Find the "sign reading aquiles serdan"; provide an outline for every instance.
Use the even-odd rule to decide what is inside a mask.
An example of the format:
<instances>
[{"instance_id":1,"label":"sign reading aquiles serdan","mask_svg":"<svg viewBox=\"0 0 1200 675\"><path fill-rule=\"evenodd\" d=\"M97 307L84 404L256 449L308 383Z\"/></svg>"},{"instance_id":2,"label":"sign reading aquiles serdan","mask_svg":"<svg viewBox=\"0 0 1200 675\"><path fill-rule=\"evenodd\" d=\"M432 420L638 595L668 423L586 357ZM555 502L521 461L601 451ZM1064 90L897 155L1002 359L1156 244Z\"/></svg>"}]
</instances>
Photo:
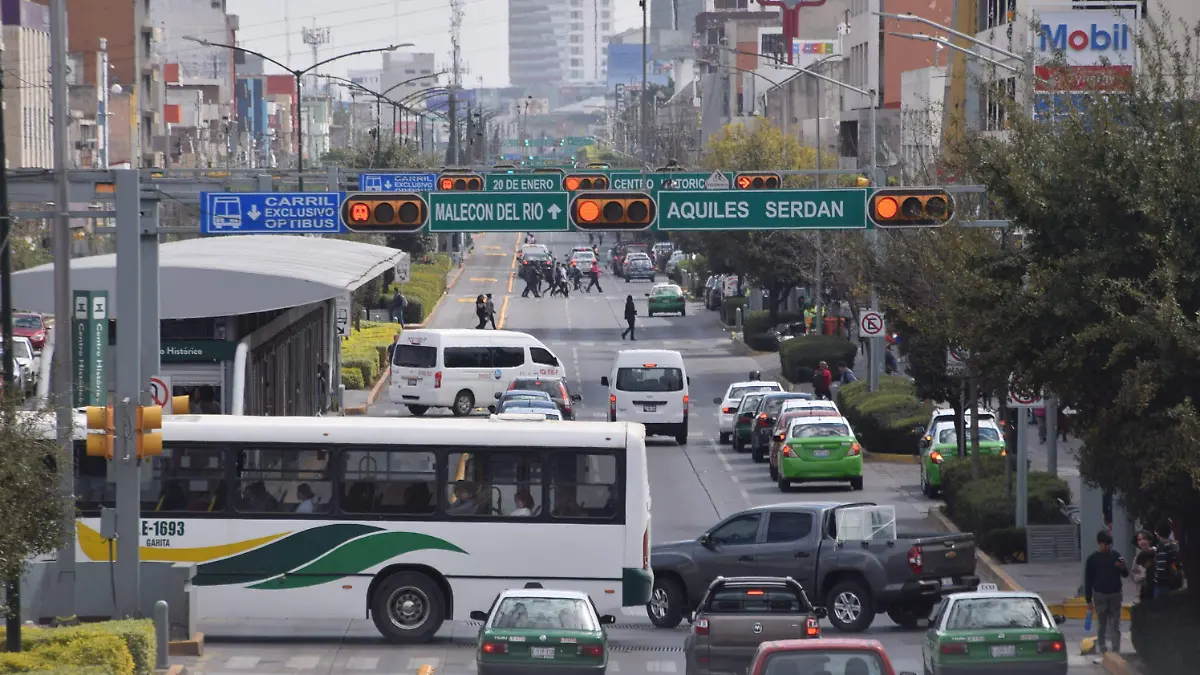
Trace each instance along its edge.
<instances>
[{"instance_id":1,"label":"sign reading aquiles serdan","mask_svg":"<svg viewBox=\"0 0 1200 675\"><path fill-rule=\"evenodd\" d=\"M658 230L763 230L786 229L866 229L866 189L830 189L826 190L701 191L685 192L662 191L658 196Z\"/></svg>"}]
</instances>

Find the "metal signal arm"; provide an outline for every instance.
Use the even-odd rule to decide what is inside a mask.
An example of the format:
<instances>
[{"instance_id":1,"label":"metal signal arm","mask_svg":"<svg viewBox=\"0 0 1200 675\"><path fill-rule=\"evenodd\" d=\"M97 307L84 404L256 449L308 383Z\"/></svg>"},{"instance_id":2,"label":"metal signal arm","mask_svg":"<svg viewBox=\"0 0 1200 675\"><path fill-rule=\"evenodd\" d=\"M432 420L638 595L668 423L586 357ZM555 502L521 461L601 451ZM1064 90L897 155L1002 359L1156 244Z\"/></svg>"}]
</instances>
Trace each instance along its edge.
<instances>
[{"instance_id":1,"label":"metal signal arm","mask_svg":"<svg viewBox=\"0 0 1200 675\"><path fill-rule=\"evenodd\" d=\"M757 0L761 7L779 7L782 15L782 25L783 31L782 35L786 61L789 65L793 65L792 43L798 37L799 17L800 8L823 6L827 0Z\"/></svg>"}]
</instances>

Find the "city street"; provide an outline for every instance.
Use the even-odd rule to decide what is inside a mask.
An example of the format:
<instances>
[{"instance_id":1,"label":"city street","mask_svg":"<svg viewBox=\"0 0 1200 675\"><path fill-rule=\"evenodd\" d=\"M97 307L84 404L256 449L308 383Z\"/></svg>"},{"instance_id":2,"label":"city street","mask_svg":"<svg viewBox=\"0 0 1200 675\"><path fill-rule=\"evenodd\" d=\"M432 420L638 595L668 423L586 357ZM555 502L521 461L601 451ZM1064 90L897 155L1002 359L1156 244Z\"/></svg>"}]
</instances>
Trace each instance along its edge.
<instances>
[{"instance_id":1,"label":"city street","mask_svg":"<svg viewBox=\"0 0 1200 675\"><path fill-rule=\"evenodd\" d=\"M682 447L667 438L650 438L648 448L654 543L695 537L723 517L752 505L820 499L868 501L895 506L900 532L932 531L925 514L934 503L919 494L916 464L867 463L862 493L836 486L804 487L782 495L762 465L718 442L715 398L723 394L729 382L746 378L763 360L745 355L718 323L714 314L691 302L687 316L644 317L647 282L625 283L606 274L601 277L602 294L573 293L570 298L522 298L523 281L510 281L515 271L514 251L519 238L515 233L480 236L463 272L430 322L433 328L474 327L474 299L480 293L493 293L501 329L529 332L539 338L565 362L571 391L582 395L580 420L604 420L607 412L607 390L599 384L621 348L668 348L682 352L690 375L691 419L689 443ZM414 673L420 665L431 664L438 675L461 675L474 672L474 640L477 626L464 620L448 624L435 643L401 648L383 643L367 617L349 623L319 620L320 607L312 607L313 618L271 622L204 622L200 628L209 640L203 658L184 660L191 672L212 675L235 673ZM642 609L628 609L610 634L613 648L609 673L683 673L682 647L688 624L669 631L652 628ZM898 671L921 673L921 631L903 631L882 614L864 636L882 641ZM640 307L636 343L621 341L623 302L631 294ZM576 233L538 236L558 258L587 238ZM370 415L398 416L408 412L388 402L386 391L371 409ZM1102 671L1087 657L1072 655L1072 675ZM1077 644L1084 634L1080 622L1067 623L1068 645ZM614 238L610 234L601 248L602 260ZM432 410L429 416L448 415L448 411ZM1064 454L1061 465L1074 465Z\"/></svg>"}]
</instances>

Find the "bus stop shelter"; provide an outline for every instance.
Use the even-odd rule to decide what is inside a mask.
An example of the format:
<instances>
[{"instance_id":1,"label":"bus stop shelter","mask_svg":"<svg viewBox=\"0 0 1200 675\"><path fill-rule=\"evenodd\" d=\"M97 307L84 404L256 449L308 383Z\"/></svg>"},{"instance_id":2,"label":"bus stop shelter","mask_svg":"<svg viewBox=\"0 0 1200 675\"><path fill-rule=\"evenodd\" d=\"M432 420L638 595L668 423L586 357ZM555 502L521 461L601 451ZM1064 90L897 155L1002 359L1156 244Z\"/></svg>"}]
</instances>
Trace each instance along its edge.
<instances>
[{"instance_id":1,"label":"bus stop shelter","mask_svg":"<svg viewBox=\"0 0 1200 675\"><path fill-rule=\"evenodd\" d=\"M175 394L215 393L215 404L226 414L269 415L311 415L327 411L340 383L340 343L336 317L339 307L348 312L348 296L369 282L407 265L408 253L387 247L340 239L295 235L233 235L162 243L159 270L162 369L158 375L168 377ZM109 321L120 319L120 300L116 292L115 253L71 260L71 291L107 291ZM13 273L13 306L32 311L53 314L53 264L48 264ZM115 333L110 322L110 347ZM110 381L116 368L107 368Z\"/></svg>"}]
</instances>

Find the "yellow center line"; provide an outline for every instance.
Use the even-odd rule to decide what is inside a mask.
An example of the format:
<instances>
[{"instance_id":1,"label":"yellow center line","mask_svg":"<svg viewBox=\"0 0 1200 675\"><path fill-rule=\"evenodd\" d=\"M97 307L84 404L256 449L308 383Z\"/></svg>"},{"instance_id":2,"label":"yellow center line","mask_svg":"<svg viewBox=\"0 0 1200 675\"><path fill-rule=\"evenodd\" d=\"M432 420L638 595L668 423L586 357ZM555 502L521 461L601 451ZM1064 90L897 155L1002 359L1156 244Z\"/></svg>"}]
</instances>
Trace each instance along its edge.
<instances>
[{"instance_id":1,"label":"yellow center line","mask_svg":"<svg viewBox=\"0 0 1200 675\"><path fill-rule=\"evenodd\" d=\"M505 321L510 298L511 296L506 295L503 301L496 324L498 330L504 329Z\"/></svg>"},{"instance_id":2,"label":"yellow center line","mask_svg":"<svg viewBox=\"0 0 1200 675\"><path fill-rule=\"evenodd\" d=\"M477 298L475 297L461 297L456 299L457 302L462 303L466 303L475 302Z\"/></svg>"},{"instance_id":3,"label":"yellow center line","mask_svg":"<svg viewBox=\"0 0 1200 675\"><path fill-rule=\"evenodd\" d=\"M509 274L507 288L507 292L512 293L513 287L515 276L515 272Z\"/></svg>"},{"instance_id":4,"label":"yellow center line","mask_svg":"<svg viewBox=\"0 0 1200 675\"><path fill-rule=\"evenodd\" d=\"M469 280L473 282L495 282L498 280L494 278L470 278Z\"/></svg>"}]
</instances>

